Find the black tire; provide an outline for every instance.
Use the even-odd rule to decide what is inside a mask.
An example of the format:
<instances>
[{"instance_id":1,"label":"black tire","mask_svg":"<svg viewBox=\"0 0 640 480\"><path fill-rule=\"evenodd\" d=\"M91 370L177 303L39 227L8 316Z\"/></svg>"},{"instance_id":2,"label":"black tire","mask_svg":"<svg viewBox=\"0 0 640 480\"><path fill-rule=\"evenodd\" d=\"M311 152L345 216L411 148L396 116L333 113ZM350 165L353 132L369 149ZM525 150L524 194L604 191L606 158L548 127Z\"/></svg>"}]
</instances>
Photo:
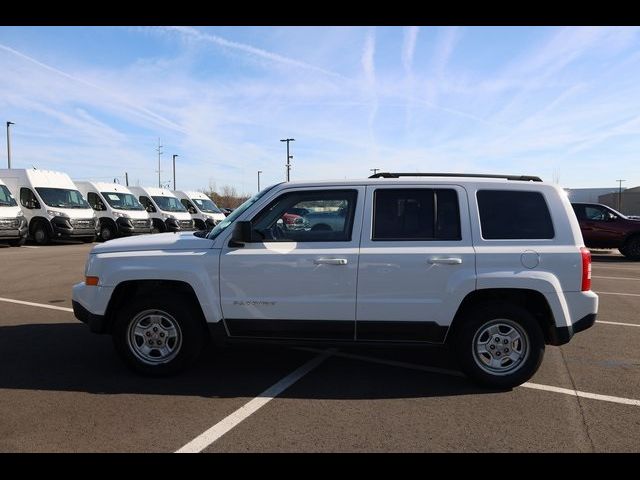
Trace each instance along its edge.
<instances>
[{"instance_id":1,"label":"black tire","mask_svg":"<svg viewBox=\"0 0 640 480\"><path fill-rule=\"evenodd\" d=\"M462 371L475 382L486 387L502 389L513 388L527 381L536 373L543 359L545 348L545 342L542 330L537 320L529 311L515 304L495 302L470 307L459 319L453 341L453 345ZM482 337L488 338L487 345L493 349L484 354L478 352L475 342L482 342ZM502 336L510 328L522 340L506 344L507 338ZM508 359L504 362L504 355L516 353L519 345L522 353L519 360L515 361ZM483 362L483 358L488 361L492 358L496 361L506 363L494 369ZM493 336L484 330L492 325L501 329ZM488 344L497 338L500 343ZM503 355L502 360L495 355ZM503 352L511 349L511 353Z\"/></svg>"},{"instance_id":2,"label":"black tire","mask_svg":"<svg viewBox=\"0 0 640 480\"><path fill-rule=\"evenodd\" d=\"M8 242L9 246L14 247L19 247L25 244L26 242L26 237L24 237L19 239L13 240L9 240Z\"/></svg>"},{"instance_id":3,"label":"black tire","mask_svg":"<svg viewBox=\"0 0 640 480\"><path fill-rule=\"evenodd\" d=\"M48 227L43 221L39 221L34 227L32 232L32 236L34 241L37 245L47 245L51 243L51 238Z\"/></svg>"},{"instance_id":4,"label":"black tire","mask_svg":"<svg viewBox=\"0 0 640 480\"><path fill-rule=\"evenodd\" d=\"M100 238L105 242L112 239L116 237L116 231L113 226L108 223L103 224L105 225L101 225L100 230Z\"/></svg>"},{"instance_id":5,"label":"black tire","mask_svg":"<svg viewBox=\"0 0 640 480\"><path fill-rule=\"evenodd\" d=\"M623 247L619 248L620 253L630 260L639 261L640 259L640 235L635 235L637 236L632 237L626 241Z\"/></svg>"},{"instance_id":6,"label":"black tire","mask_svg":"<svg viewBox=\"0 0 640 480\"><path fill-rule=\"evenodd\" d=\"M166 376L173 375L185 369L195 361L203 349L206 342L208 333L199 312L194 304L192 299L185 295L164 293L150 296L140 296L130 302L126 302L115 315L112 335L115 348L121 358L129 368L138 373L149 376ZM157 315L178 325L175 329L179 336L172 345L167 341L167 345L175 349L173 354L164 360L159 354L154 363L142 359L140 340L147 339L142 335L130 337L132 330L136 324L140 325L139 320L150 315ZM132 342L138 345L137 351ZM157 354L161 351L156 348ZM148 339L153 342L153 337ZM165 339L169 340L169 334Z\"/></svg>"}]
</instances>

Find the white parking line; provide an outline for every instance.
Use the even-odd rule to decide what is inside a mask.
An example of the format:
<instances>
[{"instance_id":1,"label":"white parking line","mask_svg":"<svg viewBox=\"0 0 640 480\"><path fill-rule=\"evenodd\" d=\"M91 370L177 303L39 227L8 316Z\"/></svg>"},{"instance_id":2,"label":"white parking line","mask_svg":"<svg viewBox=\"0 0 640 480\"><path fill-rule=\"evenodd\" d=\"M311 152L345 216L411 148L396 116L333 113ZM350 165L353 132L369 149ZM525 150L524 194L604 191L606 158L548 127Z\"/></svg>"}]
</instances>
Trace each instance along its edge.
<instances>
[{"instance_id":1,"label":"white parking line","mask_svg":"<svg viewBox=\"0 0 640 480\"><path fill-rule=\"evenodd\" d=\"M64 311L69 312L73 312L73 308L55 306L51 305L37 303L11 299L0 297L0 301L30 306L34 306L38 307Z\"/></svg>"},{"instance_id":2,"label":"white parking line","mask_svg":"<svg viewBox=\"0 0 640 480\"><path fill-rule=\"evenodd\" d=\"M623 323L617 322L603 321L597 320L596 323L608 324L615 325L627 326L640 327L640 324Z\"/></svg>"},{"instance_id":3,"label":"white parking line","mask_svg":"<svg viewBox=\"0 0 640 480\"><path fill-rule=\"evenodd\" d=\"M36 246L32 246L24 245L20 248L25 248L38 249L42 247Z\"/></svg>"},{"instance_id":4,"label":"white parking line","mask_svg":"<svg viewBox=\"0 0 640 480\"><path fill-rule=\"evenodd\" d=\"M640 406L640 400L597 394L552 386L526 382L519 387L548 391L558 393L567 394L573 396L635 406ZM410 369L439 373L447 375L464 376L460 372L442 369L435 369L416 364L386 360L373 357L336 352L332 355L339 357L343 357L368 362L382 364ZM303 348L302 350L317 352L319 350L311 348Z\"/></svg>"},{"instance_id":5,"label":"white parking line","mask_svg":"<svg viewBox=\"0 0 640 480\"><path fill-rule=\"evenodd\" d=\"M237 410L188 443L174 453L199 453L247 418L280 394L308 373L318 366L325 360L334 353L334 349L319 351L322 353L288 375Z\"/></svg>"},{"instance_id":6,"label":"white parking line","mask_svg":"<svg viewBox=\"0 0 640 480\"><path fill-rule=\"evenodd\" d=\"M630 277L616 277L602 276L598 276L592 275L592 278L608 279L623 280L633 280L640 281L640 278Z\"/></svg>"},{"instance_id":7,"label":"white parking line","mask_svg":"<svg viewBox=\"0 0 640 480\"><path fill-rule=\"evenodd\" d=\"M613 292L609 292L595 291L595 293L600 294L611 295L630 296L640 297L640 294L626 293Z\"/></svg>"}]
</instances>

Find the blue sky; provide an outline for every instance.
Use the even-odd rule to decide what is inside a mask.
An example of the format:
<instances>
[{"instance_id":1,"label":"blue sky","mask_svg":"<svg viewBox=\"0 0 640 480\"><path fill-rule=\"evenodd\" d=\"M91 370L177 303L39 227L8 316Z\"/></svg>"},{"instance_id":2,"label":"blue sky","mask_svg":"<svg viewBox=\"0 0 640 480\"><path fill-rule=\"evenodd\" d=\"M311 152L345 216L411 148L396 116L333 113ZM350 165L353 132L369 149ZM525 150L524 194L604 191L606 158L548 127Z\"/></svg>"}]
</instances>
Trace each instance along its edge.
<instances>
[{"instance_id":1,"label":"blue sky","mask_svg":"<svg viewBox=\"0 0 640 480\"><path fill-rule=\"evenodd\" d=\"M157 185L157 141L162 139L162 183L171 182L171 155L177 153L177 188L194 189L232 185L240 192L255 192L257 171L262 169L261 186L284 180L286 155L281 138L294 138L292 179L360 178L370 174L369 169L416 172L436 171L533 174L571 188L617 186L616 179L626 179L625 187L640 185L640 28L631 27L226 27L0 27L0 122L11 121L12 166L66 171L75 179L108 180L129 173L130 184ZM0 165L6 166L6 135L0 135Z\"/></svg>"}]
</instances>

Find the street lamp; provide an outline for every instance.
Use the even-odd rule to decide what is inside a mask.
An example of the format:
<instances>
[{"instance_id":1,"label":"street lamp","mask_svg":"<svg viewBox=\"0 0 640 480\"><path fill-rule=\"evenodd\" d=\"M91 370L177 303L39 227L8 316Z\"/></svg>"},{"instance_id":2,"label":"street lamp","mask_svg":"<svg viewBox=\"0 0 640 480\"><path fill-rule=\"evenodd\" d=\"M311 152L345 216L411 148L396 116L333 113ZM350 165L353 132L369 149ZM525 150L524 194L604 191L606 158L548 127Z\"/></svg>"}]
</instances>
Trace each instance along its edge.
<instances>
[{"instance_id":1,"label":"street lamp","mask_svg":"<svg viewBox=\"0 0 640 480\"><path fill-rule=\"evenodd\" d=\"M6 123L7 133L7 144L8 164L8 169L11 169L11 158L10 139L10 128L9 130L10 125L14 125L14 122L7 121Z\"/></svg>"},{"instance_id":2,"label":"street lamp","mask_svg":"<svg viewBox=\"0 0 640 480\"><path fill-rule=\"evenodd\" d=\"M622 214L621 210L622 200L621 193L622 195L622 191L621 187L622 183L623 182L627 180L619 179L617 180L615 180L619 183L618 202L618 208L617 208Z\"/></svg>"},{"instance_id":3,"label":"street lamp","mask_svg":"<svg viewBox=\"0 0 640 480\"><path fill-rule=\"evenodd\" d=\"M288 138L286 139L282 139L279 141L288 143L287 144L287 158L286 169L287 167L286 174L286 181L289 182L290 180L290 170L291 166L290 165L290 161L293 157L293 156L289 154L289 142L294 141L296 140L292 138Z\"/></svg>"},{"instance_id":4,"label":"street lamp","mask_svg":"<svg viewBox=\"0 0 640 480\"><path fill-rule=\"evenodd\" d=\"M173 188L174 192L176 189L175 172L175 158L179 156L180 155L174 154L173 155Z\"/></svg>"},{"instance_id":5,"label":"street lamp","mask_svg":"<svg viewBox=\"0 0 640 480\"><path fill-rule=\"evenodd\" d=\"M257 171L257 176L258 188L258 192L260 192L260 173L261 175L262 171Z\"/></svg>"}]
</instances>

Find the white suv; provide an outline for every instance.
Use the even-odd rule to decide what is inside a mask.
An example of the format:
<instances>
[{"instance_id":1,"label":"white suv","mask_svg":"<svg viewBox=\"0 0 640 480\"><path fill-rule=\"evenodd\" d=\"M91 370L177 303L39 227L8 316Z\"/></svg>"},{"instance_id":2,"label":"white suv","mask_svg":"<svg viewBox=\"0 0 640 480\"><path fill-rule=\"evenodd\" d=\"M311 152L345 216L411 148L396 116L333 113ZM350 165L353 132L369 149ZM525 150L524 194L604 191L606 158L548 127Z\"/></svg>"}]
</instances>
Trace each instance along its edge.
<instances>
[{"instance_id":1,"label":"white suv","mask_svg":"<svg viewBox=\"0 0 640 480\"><path fill-rule=\"evenodd\" d=\"M262 339L301 343L430 345L447 343L455 350L461 369L478 383L501 388L516 386L528 380L540 366L546 344L561 345L595 322L599 297L590 290L591 260L571 205L562 190L535 177L444 174L383 174L359 181L281 183L257 193L209 232L168 234L114 240L94 247L86 264L86 281L73 287L73 312L96 333L111 333L117 350L129 366L143 374L162 375L174 373L191 363L201 351L209 334L231 341ZM310 216L309 229L289 228L284 217L300 214Z\"/></svg>"}]
</instances>

